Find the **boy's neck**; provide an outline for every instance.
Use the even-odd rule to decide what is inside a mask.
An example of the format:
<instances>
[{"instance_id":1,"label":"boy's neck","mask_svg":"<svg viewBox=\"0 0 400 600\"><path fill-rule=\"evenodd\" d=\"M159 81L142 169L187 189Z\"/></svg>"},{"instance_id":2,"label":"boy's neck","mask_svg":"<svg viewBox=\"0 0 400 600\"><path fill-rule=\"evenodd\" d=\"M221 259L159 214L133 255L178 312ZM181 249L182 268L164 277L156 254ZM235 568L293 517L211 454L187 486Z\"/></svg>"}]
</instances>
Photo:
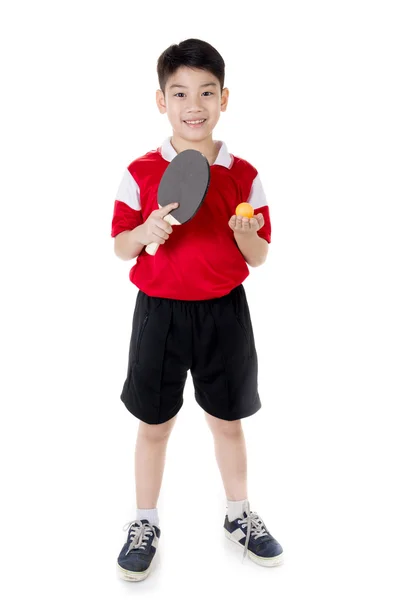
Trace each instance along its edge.
<instances>
[{"instance_id":1,"label":"boy's neck","mask_svg":"<svg viewBox=\"0 0 400 600\"><path fill-rule=\"evenodd\" d=\"M219 148L217 143L213 141L212 137L207 138L204 140L198 142L194 142L180 138L181 137L172 136L171 143L176 152L179 153L185 150L189 149L193 149L198 151L202 153L207 159L210 165L214 163L217 157L219 152Z\"/></svg>"}]
</instances>

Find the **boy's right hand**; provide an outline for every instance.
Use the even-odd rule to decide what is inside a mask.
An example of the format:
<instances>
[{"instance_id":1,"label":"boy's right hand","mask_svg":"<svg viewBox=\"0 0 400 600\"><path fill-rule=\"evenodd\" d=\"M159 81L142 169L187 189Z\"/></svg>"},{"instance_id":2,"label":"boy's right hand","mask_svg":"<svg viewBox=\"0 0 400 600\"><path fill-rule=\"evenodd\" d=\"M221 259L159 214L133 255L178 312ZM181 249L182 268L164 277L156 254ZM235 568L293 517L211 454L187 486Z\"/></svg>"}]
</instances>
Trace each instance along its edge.
<instances>
[{"instance_id":1,"label":"boy's right hand","mask_svg":"<svg viewBox=\"0 0 400 600\"><path fill-rule=\"evenodd\" d=\"M178 207L180 203L172 203L152 212L148 218L140 227L140 243L146 246L151 243L164 244L168 239L173 230L171 225L164 220L164 217L172 210Z\"/></svg>"}]
</instances>

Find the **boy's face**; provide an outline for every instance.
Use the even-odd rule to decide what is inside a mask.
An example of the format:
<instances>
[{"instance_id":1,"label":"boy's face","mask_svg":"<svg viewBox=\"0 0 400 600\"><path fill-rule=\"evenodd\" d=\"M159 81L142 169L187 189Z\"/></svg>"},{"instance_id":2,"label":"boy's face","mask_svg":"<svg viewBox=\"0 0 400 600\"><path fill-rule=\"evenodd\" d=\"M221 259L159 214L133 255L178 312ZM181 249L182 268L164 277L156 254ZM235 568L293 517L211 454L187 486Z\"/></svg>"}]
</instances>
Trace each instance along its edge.
<instances>
[{"instance_id":1,"label":"boy's face","mask_svg":"<svg viewBox=\"0 0 400 600\"><path fill-rule=\"evenodd\" d=\"M162 114L166 113L173 129L174 135L188 141L199 142L210 137L219 119L220 113L226 110L229 92L227 88L221 89L218 79L208 71L186 67L182 67L168 78L165 87L165 95L158 89L156 98L158 108Z\"/></svg>"}]
</instances>

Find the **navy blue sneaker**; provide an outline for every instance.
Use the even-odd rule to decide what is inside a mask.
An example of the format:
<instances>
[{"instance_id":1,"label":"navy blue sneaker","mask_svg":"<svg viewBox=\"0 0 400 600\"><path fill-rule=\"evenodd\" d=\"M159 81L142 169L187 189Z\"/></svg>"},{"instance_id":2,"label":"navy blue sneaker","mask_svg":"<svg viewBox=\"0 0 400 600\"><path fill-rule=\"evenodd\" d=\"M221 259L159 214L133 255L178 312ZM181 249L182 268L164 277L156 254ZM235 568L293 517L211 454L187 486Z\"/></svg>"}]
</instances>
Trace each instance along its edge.
<instances>
[{"instance_id":1,"label":"navy blue sneaker","mask_svg":"<svg viewBox=\"0 0 400 600\"><path fill-rule=\"evenodd\" d=\"M274 538L267 529L264 523L257 513L251 511L247 502L247 509L243 513L243 517L230 522L226 514L224 526L226 537L240 546L244 547L243 561L247 552L250 559L256 563L263 566L270 567L280 565L283 561L283 550L280 544Z\"/></svg>"},{"instance_id":2,"label":"navy blue sneaker","mask_svg":"<svg viewBox=\"0 0 400 600\"><path fill-rule=\"evenodd\" d=\"M151 525L147 519L131 521L125 525L123 529L125 530L129 529L127 539L119 555L117 563L117 568L119 576L128 581L139 581L144 579L149 575L152 561L155 555L161 533L159 528L155 525Z\"/></svg>"}]
</instances>

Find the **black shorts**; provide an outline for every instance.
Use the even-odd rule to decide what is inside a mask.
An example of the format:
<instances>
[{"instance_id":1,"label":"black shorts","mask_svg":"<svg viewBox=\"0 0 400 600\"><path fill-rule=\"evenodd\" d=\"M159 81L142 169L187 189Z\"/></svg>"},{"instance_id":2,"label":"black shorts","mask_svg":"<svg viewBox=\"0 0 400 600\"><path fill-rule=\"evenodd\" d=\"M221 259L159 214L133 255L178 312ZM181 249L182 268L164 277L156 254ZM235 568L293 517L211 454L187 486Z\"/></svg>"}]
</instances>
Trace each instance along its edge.
<instances>
[{"instance_id":1,"label":"black shorts","mask_svg":"<svg viewBox=\"0 0 400 600\"><path fill-rule=\"evenodd\" d=\"M184 387L189 369L193 379L196 401L204 411L218 418L230 421L250 416L261 408L257 382L257 357L250 315L244 288L242 284L224 297L202 301L184 301L150 297L139 290L134 311L127 376L121 395L121 399L129 411L140 420L150 424L160 424L174 417L182 407Z\"/></svg>"}]
</instances>

